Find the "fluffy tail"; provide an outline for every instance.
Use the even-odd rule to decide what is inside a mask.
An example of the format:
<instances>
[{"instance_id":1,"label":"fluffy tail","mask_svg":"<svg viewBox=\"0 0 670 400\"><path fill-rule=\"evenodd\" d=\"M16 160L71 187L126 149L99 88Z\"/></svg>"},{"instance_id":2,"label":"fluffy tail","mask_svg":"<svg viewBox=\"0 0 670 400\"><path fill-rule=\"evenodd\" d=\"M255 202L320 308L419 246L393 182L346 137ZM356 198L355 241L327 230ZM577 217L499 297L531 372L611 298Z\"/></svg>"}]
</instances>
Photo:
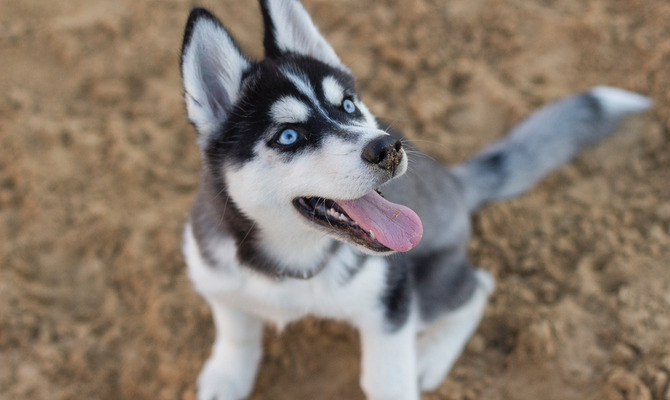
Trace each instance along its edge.
<instances>
[{"instance_id":1,"label":"fluffy tail","mask_svg":"<svg viewBox=\"0 0 670 400\"><path fill-rule=\"evenodd\" d=\"M466 204L471 212L490 201L514 197L524 192L549 173L569 160L583 149L616 132L623 117L649 109L652 105L651 100L643 96L620 89L608 87L595 87L588 92L561 100L547 106L533 114L513 128L507 136L464 163L453 167L451 171L462 183Z\"/></svg>"}]
</instances>

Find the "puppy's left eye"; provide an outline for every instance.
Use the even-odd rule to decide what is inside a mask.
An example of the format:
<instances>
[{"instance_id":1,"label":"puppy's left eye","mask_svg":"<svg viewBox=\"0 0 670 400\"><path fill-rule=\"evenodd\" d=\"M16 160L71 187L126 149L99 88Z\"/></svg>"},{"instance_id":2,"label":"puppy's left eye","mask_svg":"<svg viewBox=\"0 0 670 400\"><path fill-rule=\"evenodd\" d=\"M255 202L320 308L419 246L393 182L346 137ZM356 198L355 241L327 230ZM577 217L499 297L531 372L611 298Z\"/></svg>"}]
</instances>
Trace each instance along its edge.
<instances>
[{"instance_id":1,"label":"puppy's left eye","mask_svg":"<svg viewBox=\"0 0 670 400\"><path fill-rule=\"evenodd\" d=\"M277 143L284 146L288 146L293 144L296 143L299 138L299 134L296 130L289 128L281 132L281 133L277 139Z\"/></svg>"},{"instance_id":2,"label":"puppy's left eye","mask_svg":"<svg viewBox=\"0 0 670 400\"><path fill-rule=\"evenodd\" d=\"M352 100L348 98L342 102L342 106L345 112L352 114L356 111L356 106Z\"/></svg>"}]
</instances>

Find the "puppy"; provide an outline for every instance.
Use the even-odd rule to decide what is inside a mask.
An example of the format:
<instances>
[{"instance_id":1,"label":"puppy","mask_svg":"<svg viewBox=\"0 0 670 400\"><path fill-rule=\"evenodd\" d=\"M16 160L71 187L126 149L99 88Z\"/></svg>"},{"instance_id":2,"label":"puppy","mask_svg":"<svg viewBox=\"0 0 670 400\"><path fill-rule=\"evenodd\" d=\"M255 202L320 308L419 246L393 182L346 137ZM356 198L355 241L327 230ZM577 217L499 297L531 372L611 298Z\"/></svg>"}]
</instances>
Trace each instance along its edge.
<instances>
[{"instance_id":1,"label":"puppy","mask_svg":"<svg viewBox=\"0 0 670 400\"><path fill-rule=\"evenodd\" d=\"M265 59L255 62L246 57L223 25L205 9L193 9L187 22L182 49L181 66L187 115L197 131L203 162L201 184L185 230L183 250L195 288L210 304L217 332L211 355L198 378L198 399L238 400L250 395L262 353L262 332L265 321L281 326L310 314L346 321L359 329L362 345L362 387L369 400L418 400L421 391L438 388L478 324L495 283L487 272L474 268L467 257L471 212L490 201L516 196L589 145L615 132L622 117L648 109L651 101L639 95L610 87L599 87L548 106L523 121L501 140L461 165L449 168L421 156L413 159L413 178L407 177L409 142L373 116L356 92L353 77L297 0L260 0L265 28Z\"/></svg>"}]
</instances>

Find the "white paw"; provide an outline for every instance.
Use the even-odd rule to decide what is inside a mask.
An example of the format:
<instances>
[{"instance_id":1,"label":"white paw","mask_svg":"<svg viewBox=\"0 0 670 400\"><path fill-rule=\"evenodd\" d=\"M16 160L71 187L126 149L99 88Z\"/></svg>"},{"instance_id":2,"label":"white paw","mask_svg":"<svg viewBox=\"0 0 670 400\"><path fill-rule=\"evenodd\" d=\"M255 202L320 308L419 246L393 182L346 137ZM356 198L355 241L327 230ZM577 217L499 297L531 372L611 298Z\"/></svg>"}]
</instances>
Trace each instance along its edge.
<instances>
[{"instance_id":1,"label":"white paw","mask_svg":"<svg viewBox=\"0 0 670 400\"><path fill-rule=\"evenodd\" d=\"M197 394L198 400L241 400L247 398L251 391L253 384L253 379L240 379L241 377L229 376L227 369L216 360L210 358L205 364L198 378L198 387Z\"/></svg>"},{"instance_id":2,"label":"white paw","mask_svg":"<svg viewBox=\"0 0 670 400\"><path fill-rule=\"evenodd\" d=\"M366 400L420 400L420 395L416 387L412 390L403 392L399 392L377 391L372 393L370 392L366 392Z\"/></svg>"},{"instance_id":3,"label":"white paw","mask_svg":"<svg viewBox=\"0 0 670 400\"><path fill-rule=\"evenodd\" d=\"M432 376L428 374L422 374L419 379L419 385L421 392L433 392L439 388L446 377L446 375L440 375L442 374Z\"/></svg>"}]
</instances>

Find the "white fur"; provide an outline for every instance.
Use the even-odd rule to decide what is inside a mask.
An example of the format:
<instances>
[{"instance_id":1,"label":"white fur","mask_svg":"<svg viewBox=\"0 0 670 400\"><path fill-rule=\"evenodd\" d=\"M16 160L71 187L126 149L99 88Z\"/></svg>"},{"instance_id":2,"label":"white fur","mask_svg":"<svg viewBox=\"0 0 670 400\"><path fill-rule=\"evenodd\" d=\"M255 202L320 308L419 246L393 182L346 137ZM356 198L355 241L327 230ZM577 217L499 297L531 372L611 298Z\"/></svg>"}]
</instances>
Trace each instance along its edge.
<instances>
[{"instance_id":1,"label":"white fur","mask_svg":"<svg viewBox=\"0 0 670 400\"><path fill-rule=\"evenodd\" d=\"M216 336L211 355L205 364L198 378L199 399L242 399L247 397L251 392L260 360L262 356L262 343L263 321L255 316L240 310L234 307L230 307L215 298L206 298L210 304L216 328Z\"/></svg>"},{"instance_id":2,"label":"white fur","mask_svg":"<svg viewBox=\"0 0 670 400\"><path fill-rule=\"evenodd\" d=\"M188 47L184 49L182 69L186 107L189 119L196 127L199 133L201 141L217 129L225 121L230 105L237 101L243 74L250 65L246 59L238 50L228 33L214 22L206 18L200 18L194 27Z\"/></svg>"},{"instance_id":3,"label":"white fur","mask_svg":"<svg viewBox=\"0 0 670 400\"><path fill-rule=\"evenodd\" d=\"M344 140L332 135L325 140L320 149L301 153L286 162L275 149L269 148L262 141L255 147L256 157L254 162L247 163L240 168L225 168L225 174L229 195L235 199L246 199L236 203L245 215L253 215L259 229L265 252L294 270L311 268L320 262L320 258L328 244L328 238L300 215L291 204L292 200L297 197L312 196L335 199L357 199L383 184L383 178L364 163L360 156L363 145L376 137L385 133L378 130L358 129L359 139L355 142ZM407 170L406 156L398 168L398 177ZM263 188L263 196L257 196L259 186ZM319 173L306 173L306 171L319 171ZM360 248L369 253L368 249Z\"/></svg>"},{"instance_id":4,"label":"white fur","mask_svg":"<svg viewBox=\"0 0 670 400\"><path fill-rule=\"evenodd\" d=\"M590 93L599 99L606 113L613 115L642 112L652 107L653 103L650 99L644 96L628 91L622 89L604 86L599 86L591 89Z\"/></svg>"},{"instance_id":5,"label":"white fur","mask_svg":"<svg viewBox=\"0 0 670 400\"><path fill-rule=\"evenodd\" d=\"M344 89L334 77L329 76L322 80L322 87L326 100L334 106L338 106L342 104L344 97Z\"/></svg>"},{"instance_id":6,"label":"white fur","mask_svg":"<svg viewBox=\"0 0 670 400\"><path fill-rule=\"evenodd\" d=\"M280 328L291 322L310 315L348 321L360 330L363 348L361 384L370 400L418 400L415 345L416 335L415 315L396 332L390 332L384 321L384 313L378 296L385 287L386 258L369 257L354 279L343 286L342 280L348 269L358 258L351 247L342 246L320 274L309 280L289 280L278 282L238 265L232 252L223 257L224 264L233 263L221 272L218 266L208 265L201 257L189 223L184 233L184 253L188 262L190 275L197 289L210 304L217 329L217 334L211 355L203 368L198 381L200 400L243 398L250 393L262 351L261 343L262 321L273 323ZM224 238L219 244L224 250L234 246L232 239Z\"/></svg>"},{"instance_id":7,"label":"white fur","mask_svg":"<svg viewBox=\"0 0 670 400\"><path fill-rule=\"evenodd\" d=\"M282 21L279 24L275 23L275 31L278 47L283 51L309 56L332 66L346 69L341 62L334 50L321 34L300 2L293 0L274 0L268 2L269 13L274 21Z\"/></svg>"},{"instance_id":8,"label":"white fur","mask_svg":"<svg viewBox=\"0 0 670 400\"><path fill-rule=\"evenodd\" d=\"M287 96L280 99L272 105L270 112L273 120L276 124L289 123L304 123L309 119L310 111L309 107L303 102L291 96Z\"/></svg>"},{"instance_id":9,"label":"white fur","mask_svg":"<svg viewBox=\"0 0 670 400\"><path fill-rule=\"evenodd\" d=\"M240 284L238 271L239 265L236 256L236 247L234 241L228 241L212 244L208 251L214 250L213 257L217 260L217 264L213 266L206 263L202 257L197 243L194 237L190 223L188 223L184 230L182 251L184 255L188 268L189 276L194 285L195 289L200 293L204 295L229 292L235 287Z\"/></svg>"},{"instance_id":10,"label":"white fur","mask_svg":"<svg viewBox=\"0 0 670 400\"><path fill-rule=\"evenodd\" d=\"M355 280L346 285L342 285L342 280L349 265L354 265L356 255L353 249L345 246L341 247L322 272L310 280L302 280L292 279L280 282L259 274L239 264L233 251L224 258L232 264L230 270L221 271L218 266L209 265L200 255L197 243L194 239L191 226L187 224L184 234L184 252L189 268L189 275L197 291L211 302L232 305L281 328L287 324L311 314L344 320L357 324L373 320L381 324L381 316L371 317L368 312L378 313L382 308L377 296L385 284L386 258L369 258ZM224 238L219 245L223 248L234 248L234 241L230 238ZM299 245L298 239L294 239L293 248Z\"/></svg>"},{"instance_id":11,"label":"white fur","mask_svg":"<svg viewBox=\"0 0 670 400\"><path fill-rule=\"evenodd\" d=\"M416 320L412 314L409 321L405 323L399 331L391 334L383 330L383 326L373 323L358 326L360 333L362 349L362 365L361 386L369 400L419 400L419 389L417 384L416 329Z\"/></svg>"}]
</instances>

